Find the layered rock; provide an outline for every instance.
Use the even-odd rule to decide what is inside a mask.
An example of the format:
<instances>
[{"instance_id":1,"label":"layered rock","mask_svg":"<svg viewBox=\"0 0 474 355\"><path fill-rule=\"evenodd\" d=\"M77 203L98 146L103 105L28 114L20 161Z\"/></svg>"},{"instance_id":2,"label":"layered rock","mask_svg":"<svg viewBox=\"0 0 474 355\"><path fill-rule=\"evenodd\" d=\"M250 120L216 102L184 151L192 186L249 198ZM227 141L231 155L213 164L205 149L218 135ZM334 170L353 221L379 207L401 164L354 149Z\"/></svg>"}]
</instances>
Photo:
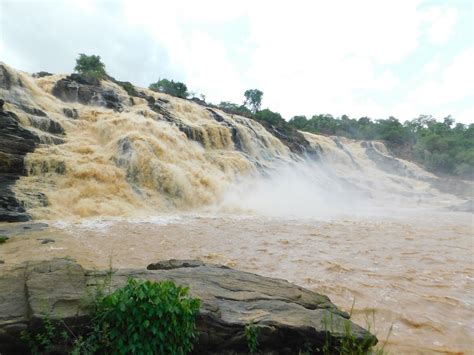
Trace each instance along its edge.
<instances>
[{"instance_id":1,"label":"layered rock","mask_svg":"<svg viewBox=\"0 0 474 355\"><path fill-rule=\"evenodd\" d=\"M158 281L171 280L178 284L189 286L191 295L202 300L197 323L199 337L195 353L247 353L245 326L252 322L259 330L260 353L294 354L301 350L321 348L328 340L335 346L346 336L348 326L356 342L373 345L378 340L365 330L351 322L347 314L339 310L327 297L297 286L283 280L264 277L231 269L222 265L206 264L199 261L185 261L171 260L149 265L147 269L122 269L111 272L86 270L72 260L57 259L50 261L35 262L0 270L0 352L4 354L26 351L25 346L19 338L22 330L33 329L46 317L63 321L78 332L89 319L85 306L88 295L94 294L94 288L106 286L111 291L123 285L129 277Z\"/></svg>"},{"instance_id":2,"label":"layered rock","mask_svg":"<svg viewBox=\"0 0 474 355\"><path fill-rule=\"evenodd\" d=\"M30 220L30 217L22 205L16 198L12 188L16 181L20 176L24 174L24 157L27 153L32 152L40 141L38 136L31 131L22 127L19 123L17 117L14 113L2 110L3 103L3 99L0 103L0 221L14 222Z\"/></svg>"},{"instance_id":3,"label":"layered rock","mask_svg":"<svg viewBox=\"0 0 474 355\"><path fill-rule=\"evenodd\" d=\"M82 76L78 74L72 74L67 77L56 82L53 88L52 93L53 95L66 102L78 102L87 105L94 105L101 106L112 109L116 111L121 111L123 108L117 93L112 90L104 89L100 84L99 80Z\"/></svg>"}]
</instances>

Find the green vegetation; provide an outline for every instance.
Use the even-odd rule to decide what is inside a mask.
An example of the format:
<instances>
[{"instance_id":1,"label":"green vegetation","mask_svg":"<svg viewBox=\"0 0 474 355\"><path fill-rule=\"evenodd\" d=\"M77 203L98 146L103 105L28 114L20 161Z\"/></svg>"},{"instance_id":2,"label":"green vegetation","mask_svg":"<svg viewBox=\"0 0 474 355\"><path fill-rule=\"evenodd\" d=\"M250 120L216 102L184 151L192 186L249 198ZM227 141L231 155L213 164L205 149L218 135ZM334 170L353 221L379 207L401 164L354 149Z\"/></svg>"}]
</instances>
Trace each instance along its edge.
<instances>
[{"instance_id":1,"label":"green vegetation","mask_svg":"<svg viewBox=\"0 0 474 355\"><path fill-rule=\"evenodd\" d=\"M115 82L119 85L127 92L129 96L137 96L139 95L137 91L134 86L130 82L116 81Z\"/></svg>"},{"instance_id":2,"label":"green vegetation","mask_svg":"<svg viewBox=\"0 0 474 355\"><path fill-rule=\"evenodd\" d=\"M149 85L149 89L158 92L162 92L176 97L183 98L187 98L189 95L187 87L184 83L176 82L172 80L165 79L161 79L157 82Z\"/></svg>"},{"instance_id":3,"label":"green vegetation","mask_svg":"<svg viewBox=\"0 0 474 355\"><path fill-rule=\"evenodd\" d=\"M100 56L96 55L91 55L89 56L85 54L81 53L76 60L76 65L74 69L77 72L82 75L100 80L106 77L105 65L101 62Z\"/></svg>"},{"instance_id":4,"label":"green vegetation","mask_svg":"<svg viewBox=\"0 0 474 355\"><path fill-rule=\"evenodd\" d=\"M125 354L186 354L192 351L194 342L197 336L196 331L196 319L200 306L200 300L188 297L188 288L177 286L171 281L156 282L129 279L125 286L106 296L97 296L92 305L93 311L90 324L82 335L77 335L63 322L56 324L47 318L43 320L42 331L35 334L23 333L23 339L29 346L32 353L49 353L58 349L70 349L73 354L91 354L102 353ZM96 295L102 295L102 287Z\"/></svg>"},{"instance_id":5,"label":"green vegetation","mask_svg":"<svg viewBox=\"0 0 474 355\"><path fill-rule=\"evenodd\" d=\"M6 236L0 235L0 244L2 244L6 242L9 238Z\"/></svg>"},{"instance_id":6,"label":"green vegetation","mask_svg":"<svg viewBox=\"0 0 474 355\"><path fill-rule=\"evenodd\" d=\"M228 101L223 101L217 106L226 113L238 115L250 118L252 118L252 113L247 107L243 105L239 105Z\"/></svg>"},{"instance_id":7,"label":"green vegetation","mask_svg":"<svg viewBox=\"0 0 474 355\"><path fill-rule=\"evenodd\" d=\"M245 91L244 96L245 98L244 105L248 107L253 114L254 114L260 110L262 98L263 96L263 92L257 89L251 89Z\"/></svg>"},{"instance_id":8,"label":"green vegetation","mask_svg":"<svg viewBox=\"0 0 474 355\"><path fill-rule=\"evenodd\" d=\"M331 337L331 333L334 333L334 321L332 317L332 313L329 313L329 317L325 317L323 320L326 331L326 339L322 349L316 349L317 352L322 354L329 355L336 353L342 355L365 355L369 354L374 355L386 355L389 353L385 350L385 346L391 334L392 329L391 327L385 340L385 344L381 348L375 347L374 341L375 339L370 335L372 331L375 331L375 312L371 312L371 319L369 318L369 314L366 314L366 327L367 331L362 341L356 337L352 329L351 320L355 304L355 300L354 299L349 315L349 319L345 320L343 324L344 330L344 335L337 341Z\"/></svg>"},{"instance_id":9,"label":"green vegetation","mask_svg":"<svg viewBox=\"0 0 474 355\"><path fill-rule=\"evenodd\" d=\"M245 328L244 332L247 342L248 348L250 353L257 353L259 344L258 338L259 334L259 330L252 321L245 326Z\"/></svg>"},{"instance_id":10,"label":"green vegetation","mask_svg":"<svg viewBox=\"0 0 474 355\"><path fill-rule=\"evenodd\" d=\"M418 162L433 172L455 175L471 179L474 175L474 124L467 126L456 122L449 116L439 123L431 116L422 115L415 119L402 123L392 116L387 119L373 120L367 117L352 119L345 115L338 118L326 114L322 115L316 115L309 119L304 116L295 116L288 123L296 129L320 134L344 136L348 138L370 140L382 140L398 156Z\"/></svg>"},{"instance_id":11,"label":"green vegetation","mask_svg":"<svg viewBox=\"0 0 474 355\"><path fill-rule=\"evenodd\" d=\"M172 281L165 281L158 283L129 279L126 286L103 298L99 305L94 321L103 331L103 339L109 350L117 354L140 353L185 354L191 351L196 337L195 330L195 321L200 305L200 300L188 298L188 289L177 286Z\"/></svg>"}]
</instances>

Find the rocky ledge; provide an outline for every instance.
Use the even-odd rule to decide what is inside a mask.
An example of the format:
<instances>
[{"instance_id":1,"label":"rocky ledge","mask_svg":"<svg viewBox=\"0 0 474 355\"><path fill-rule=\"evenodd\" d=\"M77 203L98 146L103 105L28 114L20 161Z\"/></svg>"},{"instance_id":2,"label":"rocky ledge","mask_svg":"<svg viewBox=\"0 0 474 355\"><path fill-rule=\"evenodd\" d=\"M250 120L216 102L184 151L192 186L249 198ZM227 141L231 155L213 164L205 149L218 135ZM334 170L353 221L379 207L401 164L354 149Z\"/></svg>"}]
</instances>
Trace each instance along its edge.
<instances>
[{"instance_id":1,"label":"rocky ledge","mask_svg":"<svg viewBox=\"0 0 474 355\"><path fill-rule=\"evenodd\" d=\"M27 153L32 152L39 143L39 137L31 131L20 126L17 116L14 113L3 110L4 101L0 98L0 221L14 222L25 221L31 219L21 204L16 198L14 193L11 189L20 176L24 174L24 157Z\"/></svg>"},{"instance_id":2,"label":"rocky ledge","mask_svg":"<svg viewBox=\"0 0 474 355\"><path fill-rule=\"evenodd\" d=\"M252 322L259 330L260 354L297 354L300 350L321 348L329 340L334 347L346 336L349 326L356 342L369 346L377 342L376 337L350 321L348 314L341 311L326 297L280 279L274 279L232 269L221 265L205 264L199 261L170 260L149 265L146 269L122 269L111 271L97 271L85 269L71 259L55 259L48 261L35 262L0 268L0 354L24 353L26 349L20 338L21 331L28 329L34 330L45 317L62 321L77 330L89 320L84 302L98 286L107 281L107 289L111 291L123 285L129 277L158 281L171 280L178 284L189 286L191 295L200 298L202 302L197 324L199 338L194 353L243 354L247 352L247 344L244 332L246 325Z\"/></svg>"}]
</instances>

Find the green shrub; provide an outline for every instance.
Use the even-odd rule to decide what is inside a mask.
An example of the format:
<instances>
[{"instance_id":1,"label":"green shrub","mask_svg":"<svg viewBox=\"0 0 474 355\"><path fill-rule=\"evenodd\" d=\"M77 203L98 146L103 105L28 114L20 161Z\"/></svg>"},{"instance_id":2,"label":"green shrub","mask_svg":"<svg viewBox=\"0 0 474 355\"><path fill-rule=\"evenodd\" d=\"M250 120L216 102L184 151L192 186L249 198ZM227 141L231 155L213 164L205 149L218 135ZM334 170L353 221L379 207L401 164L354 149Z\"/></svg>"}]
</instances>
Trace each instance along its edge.
<instances>
[{"instance_id":1,"label":"green shrub","mask_svg":"<svg viewBox=\"0 0 474 355\"><path fill-rule=\"evenodd\" d=\"M164 281L158 283L129 279L126 285L105 297L100 301L93 321L95 325L95 333L100 333L100 341L99 352L104 351L119 354L137 353L142 354L185 354L191 351L196 338L195 323L201 301L188 297L188 288L177 286L172 281Z\"/></svg>"},{"instance_id":2,"label":"green shrub","mask_svg":"<svg viewBox=\"0 0 474 355\"><path fill-rule=\"evenodd\" d=\"M0 235L0 244L2 244L6 242L9 238L6 236Z\"/></svg>"},{"instance_id":3,"label":"green shrub","mask_svg":"<svg viewBox=\"0 0 474 355\"><path fill-rule=\"evenodd\" d=\"M107 75L105 69L105 65L101 61L100 56L96 55L91 55L89 56L85 54L81 53L76 60L76 65L74 69L80 74L90 77L98 79L103 79Z\"/></svg>"},{"instance_id":4,"label":"green shrub","mask_svg":"<svg viewBox=\"0 0 474 355\"><path fill-rule=\"evenodd\" d=\"M244 332L247 342L248 348L250 353L257 353L259 344L258 338L259 334L259 329L257 328L253 322L251 322L245 326L245 330Z\"/></svg>"},{"instance_id":5,"label":"green shrub","mask_svg":"<svg viewBox=\"0 0 474 355\"><path fill-rule=\"evenodd\" d=\"M154 91L161 92L174 96L182 98L187 98L189 95L187 87L184 83L178 82L171 80L166 79L162 79L157 82L149 85L149 89Z\"/></svg>"},{"instance_id":6,"label":"green shrub","mask_svg":"<svg viewBox=\"0 0 474 355\"><path fill-rule=\"evenodd\" d=\"M54 353L55 350L59 349L63 349L69 346L73 342L69 333L65 329L61 321L54 321L47 317L42 320L40 329L34 333L27 331L23 331L21 334L21 338L28 346L32 354L45 354Z\"/></svg>"}]
</instances>

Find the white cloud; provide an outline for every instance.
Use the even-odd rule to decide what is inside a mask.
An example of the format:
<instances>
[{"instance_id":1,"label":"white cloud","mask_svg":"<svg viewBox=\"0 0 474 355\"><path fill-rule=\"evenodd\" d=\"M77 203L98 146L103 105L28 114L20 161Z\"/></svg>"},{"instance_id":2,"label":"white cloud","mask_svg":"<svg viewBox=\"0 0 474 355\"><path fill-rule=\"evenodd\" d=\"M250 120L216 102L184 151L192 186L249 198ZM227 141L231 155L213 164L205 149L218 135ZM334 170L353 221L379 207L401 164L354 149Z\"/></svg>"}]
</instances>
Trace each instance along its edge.
<instances>
[{"instance_id":1,"label":"white cloud","mask_svg":"<svg viewBox=\"0 0 474 355\"><path fill-rule=\"evenodd\" d=\"M412 118L420 114L432 114L439 119L451 114L458 121L466 123L474 123L473 107L460 109L466 101L474 102L474 72L472 68L472 63L474 63L474 47L466 49L460 53L445 67L441 70L437 70L436 75L423 82L408 93L404 100L394 107L393 111L397 117ZM440 66L436 59L424 67L430 69Z\"/></svg>"},{"instance_id":2,"label":"white cloud","mask_svg":"<svg viewBox=\"0 0 474 355\"><path fill-rule=\"evenodd\" d=\"M472 55L467 52L445 67L450 55L443 52L424 65L412 60L414 55L426 56L427 41L438 45L445 44L452 38L458 19L462 14L455 9L455 5L432 6L420 0L378 1L374 0L320 2L311 0L275 1L178 1L126 0L112 3L92 0L68 2L52 1L55 5L29 6L10 17L19 19L6 25L3 47L10 65L29 70L51 62L62 70L73 65L59 62L73 61L74 53L83 51L100 54L113 75L125 80L137 80L142 86L165 76L186 82L189 88L204 94L213 102L224 100L241 102L244 89L259 88L265 92L263 105L281 113L288 118L296 114L310 115L323 112L338 115L385 117L393 114L402 119L411 118L422 112L432 113L443 105L456 112L456 106L448 106L464 98L473 86L467 79ZM32 8L42 12L41 16L31 15L31 25L19 15ZM42 35L37 31L37 16L45 27ZM420 69L410 78L405 72L413 72L411 65L417 65ZM55 71L52 64L45 69ZM226 31L234 32L228 39ZM240 39L236 44L232 35Z\"/></svg>"},{"instance_id":3,"label":"white cloud","mask_svg":"<svg viewBox=\"0 0 474 355\"><path fill-rule=\"evenodd\" d=\"M432 75L438 72L441 66L440 59L439 55L437 55L429 62L425 64L423 68L423 72L428 75Z\"/></svg>"},{"instance_id":4,"label":"white cloud","mask_svg":"<svg viewBox=\"0 0 474 355\"><path fill-rule=\"evenodd\" d=\"M474 47L464 51L453 59L450 65L445 68L439 80L434 79L423 83L410 94L408 99L426 106L433 105L440 105L454 102L465 99L470 96L474 96L474 72L472 66L474 62Z\"/></svg>"},{"instance_id":5,"label":"white cloud","mask_svg":"<svg viewBox=\"0 0 474 355\"><path fill-rule=\"evenodd\" d=\"M431 43L438 45L446 44L454 33L454 28L456 24L458 16L456 9L444 6L433 6L424 13L424 18L428 25L426 33Z\"/></svg>"}]
</instances>

